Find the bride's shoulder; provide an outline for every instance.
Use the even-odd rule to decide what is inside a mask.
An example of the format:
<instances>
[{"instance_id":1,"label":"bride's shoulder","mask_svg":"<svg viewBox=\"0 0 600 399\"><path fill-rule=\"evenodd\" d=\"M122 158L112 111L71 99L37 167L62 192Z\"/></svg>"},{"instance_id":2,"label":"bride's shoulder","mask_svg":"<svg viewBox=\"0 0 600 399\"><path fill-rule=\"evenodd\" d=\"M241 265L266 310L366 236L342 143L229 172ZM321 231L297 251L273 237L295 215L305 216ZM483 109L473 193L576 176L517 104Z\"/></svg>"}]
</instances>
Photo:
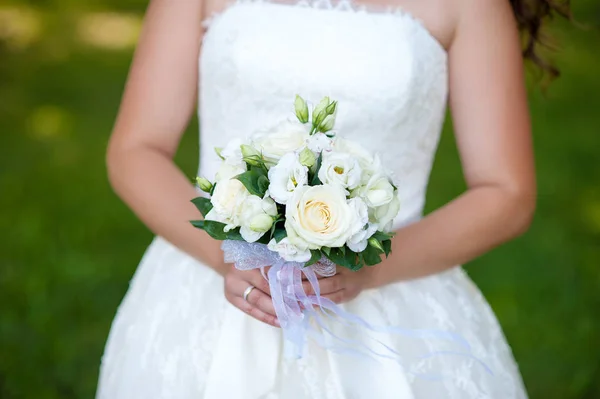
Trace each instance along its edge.
<instances>
[{"instance_id":1,"label":"bride's shoulder","mask_svg":"<svg viewBox=\"0 0 600 399\"><path fill-rule=\"evenodd\" d=\"M214 15L222 13L222 12L231 5L241 0L199 0L202 4L202 17L206 19Z\"/></svg>"}]
</instances>

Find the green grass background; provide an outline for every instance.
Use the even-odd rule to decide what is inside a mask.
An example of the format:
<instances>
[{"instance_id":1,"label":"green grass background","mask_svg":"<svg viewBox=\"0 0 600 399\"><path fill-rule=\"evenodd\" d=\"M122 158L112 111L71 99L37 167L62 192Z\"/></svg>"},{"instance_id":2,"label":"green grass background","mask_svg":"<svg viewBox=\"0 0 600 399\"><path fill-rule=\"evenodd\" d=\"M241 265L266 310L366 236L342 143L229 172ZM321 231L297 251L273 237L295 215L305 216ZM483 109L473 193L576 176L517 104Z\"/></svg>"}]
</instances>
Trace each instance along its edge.
<instances>
[{"instance_id":1,"label":"green grass background","mask_svg":"<svg viewBox=\"0 0 600 399\"><path fill-rule=\"evenodd\" d=\"M56 399L91 398L95 390L99 361L112 318L146 246L152 235L112 193L107 182L104 163L105 148L118 105L146 0L74 0L0 1L0 251L0 398ZM600 32L600 1L582 0L575 3L575 16L589 27L583 30L557 20L552 29L563 49L555 58L564 76L551 85L545 97L533 84L530 89L539 184L539 208L528 234L466 265L469 273L483 291L501 321L516 356L532 399L600 398L600 136ZM435 209L463 191L464 185L450 126L444 131L429 190L427 210ZM189 128L176 159L185 172L193 177L197 164L197 120Z\"/></svg>"}]
</instances>

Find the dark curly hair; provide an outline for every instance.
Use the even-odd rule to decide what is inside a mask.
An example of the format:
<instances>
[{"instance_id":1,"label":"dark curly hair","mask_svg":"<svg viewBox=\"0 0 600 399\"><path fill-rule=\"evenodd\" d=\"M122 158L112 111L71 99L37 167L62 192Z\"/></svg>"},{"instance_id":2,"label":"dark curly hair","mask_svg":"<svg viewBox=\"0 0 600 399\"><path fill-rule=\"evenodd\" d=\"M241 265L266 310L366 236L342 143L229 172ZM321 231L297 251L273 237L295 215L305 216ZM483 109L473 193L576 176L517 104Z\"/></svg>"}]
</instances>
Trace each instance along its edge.
<instances>
[{"instance_id":1,"label":"dark curly hair","mask_svg":"<svg viewBox=\"0 0 600 399\"><path fill-rule=\"evenodd\" d=\"M557 14L571 20L570 0L510 0L522 38L523 46L523 55L525 59L530 61L546 73L551 80L559 76L561 72L552 64L539 54L540 45L544 47L551 47L549 42L542 29L544 21L551 18Z\"/></svg>"}]
</instances>

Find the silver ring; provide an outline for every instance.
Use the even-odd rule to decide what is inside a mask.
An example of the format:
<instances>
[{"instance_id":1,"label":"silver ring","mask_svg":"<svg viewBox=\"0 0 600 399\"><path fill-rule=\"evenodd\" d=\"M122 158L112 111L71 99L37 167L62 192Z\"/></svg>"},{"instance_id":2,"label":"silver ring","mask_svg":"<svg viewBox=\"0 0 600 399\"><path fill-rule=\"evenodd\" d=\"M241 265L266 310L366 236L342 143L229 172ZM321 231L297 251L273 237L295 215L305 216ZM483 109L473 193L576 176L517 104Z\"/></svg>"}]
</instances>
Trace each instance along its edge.
<instances>
[{"instance_id":1,"label":"silver ring","mask_svg":"<svg viewBox=\"0 0 600 399\"><path fill-rule=\"evenodd\" d=\"M248 299L247 299L252 290L255 288L253 285L251 285L247 287L243 294L243 297L244 301L248 302Z\"/></svg>"}]
</instances>

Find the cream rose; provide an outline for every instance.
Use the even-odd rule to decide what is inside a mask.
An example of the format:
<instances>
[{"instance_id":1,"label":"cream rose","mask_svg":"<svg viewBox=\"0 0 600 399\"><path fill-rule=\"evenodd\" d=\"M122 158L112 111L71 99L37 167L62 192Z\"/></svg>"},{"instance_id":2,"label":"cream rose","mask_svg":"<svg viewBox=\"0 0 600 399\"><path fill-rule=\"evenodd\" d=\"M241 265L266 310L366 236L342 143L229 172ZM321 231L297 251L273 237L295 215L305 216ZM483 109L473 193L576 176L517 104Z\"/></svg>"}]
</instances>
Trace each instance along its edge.
<instances>
[{"instance_id":1,"label":"cream rose","mask_svg":"<svg viewBox=\"0 0 600 399\"><path fill-rule=\"evenodd\" d=\"M347 201L344 189L338 185L324 185L316 186L304 186L296 189L286 205L286 221L285 226L290 243L302 250L311 249L318 249L322 247L342 247L350 237L362 228L362 222L351 202Z\"/></svg>"},{"instance_id":2,"label":"cream rose","mask_svg":"<svg viewBox=\"0 0 600 399\"><path fill-rule=\"evenodd\" d=\"M308 126L300 123L285 120L267 131L258 132L251 137L251 143L257 150L261 152L267 163L275 164L284 154L296 151L304 147L309 136Z\"/></svg>"},{"instance_id":3,"label":"cream rose","mask_svg":"<svg viewBox=\"0 0 600 399\"><path fill-rule=\"evenodd\" d=\"M225 231L228 231L240 225L240 220L241 206L250 194L241 182L236 179L223 180L218 182L214 190L211 200L213 207L206 216L206 219L220 222L226 224Z\"/></svg>"}]
</instances>

